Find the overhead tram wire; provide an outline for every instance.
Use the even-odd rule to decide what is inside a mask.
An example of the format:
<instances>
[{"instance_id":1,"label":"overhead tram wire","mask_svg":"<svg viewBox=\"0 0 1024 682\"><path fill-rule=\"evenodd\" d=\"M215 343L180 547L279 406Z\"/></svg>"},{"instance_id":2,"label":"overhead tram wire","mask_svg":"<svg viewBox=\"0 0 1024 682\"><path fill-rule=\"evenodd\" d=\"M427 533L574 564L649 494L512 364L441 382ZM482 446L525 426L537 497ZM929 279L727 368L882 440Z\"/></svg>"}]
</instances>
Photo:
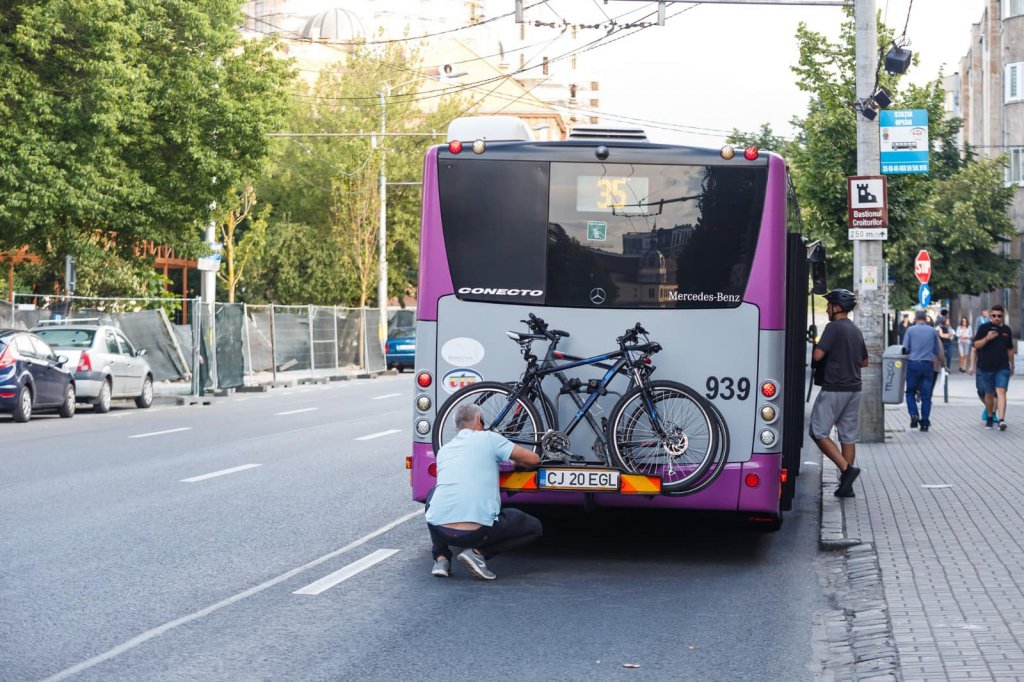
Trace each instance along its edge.
<instances>
[{"instance_id":1,"label":"overhead tram wire","mask_svg":"<svg viewBox=\"0 0 1024 682\"><path fill-rule=\"evenodd\" d=\"M452 94L456 94L495 82L502 81L521 73L543 67L543 63L517 69L510 73L487 78L471 83L462 83L404 96L400 95L391 98L391 102L417 102ZM608 33L576 50L568 51L549 59L549 64L565 60L576 54L596 49L605 40L608 44L626 36L621 36L608 40L609 36L628 29L640 30L654 26L655 24L640 26L618 23L623 19L642 10L632 9L611 20L612 24L619 27L614 33ZM347 97L339 96L310 96L303 96L304 99L319 99L331 101L365 101L369 103L378 101L377 95ZM433 75L412 69L396 69L399 73L427 78ZM344 49L337 43L323 43L326 47L339 51ZM469 64L486 57L461 61L453 64ZM391 66L383 62L368 56L369 61L376 62L384 66ZM531 48L541 43L539 42L512 51ZM654 16L654 12L641 17L641 21ZM672 17L694 8L692 6L672 15ZM563 30L556 38L548 41L549 44L565 34Z\"/></svg>"},{"instance_id":2,"label":"overhead tram wire","mask_svg":"<svg viewBox=\"0 0 1024 682\"><path fill-rule=\"evenodd\" d=\"M516 11L512 11L479 22L437 32L401 38L374 41L358 40L338 41L337 45L351 46L356 45L383 45L414 41L420 41L478 27L514 15ZM255 17L246 13L246 18L265 26L281 31L291 32L290 30L261 18ZM540 0L526 8L533 8L547 3L547 0ZM300 39L313 41L309 39Z\"/></svg>"}]
</instances>

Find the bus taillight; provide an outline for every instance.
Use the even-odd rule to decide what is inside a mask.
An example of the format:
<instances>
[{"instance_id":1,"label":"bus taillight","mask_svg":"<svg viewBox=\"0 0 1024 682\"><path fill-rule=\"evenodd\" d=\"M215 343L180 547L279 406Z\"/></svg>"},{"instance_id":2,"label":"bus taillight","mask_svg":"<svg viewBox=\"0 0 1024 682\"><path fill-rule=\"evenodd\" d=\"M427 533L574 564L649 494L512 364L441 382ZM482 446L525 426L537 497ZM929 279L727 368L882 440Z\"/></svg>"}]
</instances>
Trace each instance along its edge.
<instances>
[{"instance_id":1,"label":"bus taillight","mask_svg":"<svg viewBox=\"0 0 1024 682\"><path fill-rule=\"evenodd\" d=\"M780 470L780 482L783 484L787 483L788 479L788 469L784 468Z\"/></svg>"},{"instance_id":2,"label":"bus taillight","mask_svg":"<svg viewBox=\"0 0 1024 682\"><path fill-rule=\"evenodd\" d=\"M436 478L437 474L437 470L436 463L430 463L427 468L427 471L430 476Z\"/></svg>"},{"instance_id":3,"label":"bus taillight","mask_svg":"<svg viewBox=\"0 0 1024 682\"><path fill-rule=\"evenodd\" d=\"M453 140L448 143L448 148L450 153L454 154L458 154L463 150L463 145L461 141L457 140Z\"/></svg>"},{"instance_id":4,"label":"bus taillight","mask_svg":"<svg viewBox=\"0 0 1024 682\"><path fill-rule=\"evenodd\" d=\"M758 486L760 481L759 475L755 473L750 473L745 476L744 481L747 486L752 488Z\"/></svg>"},{"instance_id":5,"label":"bus taillight","mask_svg":"<svg viewBox=\"0 0 1024 682\"><path fill-rule=\"evenodd\" d=\"M759 155L759 151L757 147L751 146L746 148L744 152L744 156L747 160L752 161L757 159Z\"/></svg>"},{"instance_id":6,"label":"bus taillight","mask_svg":"<svg viewBox=\"0 0 1024 682\"><path fill-rule=\"evenodd\" d=\"M777 385L771 380L762 382L760 389L764 397L770 399L774 398L777 395L778 389Z\"/></svg>"},{"instance_id":7,"label":"bus taillight","mask_svg":"<svg viewBox=\"0 0 1024 682\"><path fill-rule=\"evenodd\" d=\"M429 372L423 371L418 374L416 380L418 385L422 388L427 388L431 385L432 381L432 377Z\"/></svg>"},{"instance_id":8,"label":"bus taillight","mask_svg":"<svg viewBox=\"0 0 1024 682\"><path fill-rule=\"evenodd\" d=\"M408 471L412 469L412 457L410 456L406 456L405 461L405 467Z\"/></svg>"}]
</instances>

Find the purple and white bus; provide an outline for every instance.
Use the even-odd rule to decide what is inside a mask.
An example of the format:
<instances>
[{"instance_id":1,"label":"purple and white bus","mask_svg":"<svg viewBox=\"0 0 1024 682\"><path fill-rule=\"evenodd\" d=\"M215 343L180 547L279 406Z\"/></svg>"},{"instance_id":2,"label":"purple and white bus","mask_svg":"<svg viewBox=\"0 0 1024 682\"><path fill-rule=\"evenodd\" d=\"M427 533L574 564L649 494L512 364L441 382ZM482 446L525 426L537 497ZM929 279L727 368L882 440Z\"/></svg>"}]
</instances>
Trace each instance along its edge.
<instances>
[{"instance_id":1,"label":"purple and white bus","mask_svg":"<svg viewBox=\"0 0 1024 682\"><path fill-rule=\"evenodd\" d=\"M569 357L586 358L607 352L621 333L639 323L661 347L652 378L683 383L712 404L728 432L725 462L698 491L664 491L655 477L612 471L593 429L581 428L564 435L576 457L568 467L610 473L599 477L546 475L546 470L502 473L503 498L513 505L679 508L738 512L768 528L777 528L792 500L802 444L808 278L805 243L799 234L787 232L788 176L783 158L751 148L714 150L650 143L642 131L579 128L564 142L533 142L526 125L514 117L466 117L452 122L447 144L430 148L425 157L417 314L412 456L406 457L414 500L424 501L435 483L435 424L442 407L454 392L481 381L516 382L526 368L519 347L505 332L528 332L522 323L532 313L569 334L557 347ZM581 404L561 382L543 383L546 402L557 423L570 423ZM581 394L601 380L608 366L589 365L568 370ZM598 397L591 414L606 415L631 382L626 378Z\"/></svg>"}]
</instances>

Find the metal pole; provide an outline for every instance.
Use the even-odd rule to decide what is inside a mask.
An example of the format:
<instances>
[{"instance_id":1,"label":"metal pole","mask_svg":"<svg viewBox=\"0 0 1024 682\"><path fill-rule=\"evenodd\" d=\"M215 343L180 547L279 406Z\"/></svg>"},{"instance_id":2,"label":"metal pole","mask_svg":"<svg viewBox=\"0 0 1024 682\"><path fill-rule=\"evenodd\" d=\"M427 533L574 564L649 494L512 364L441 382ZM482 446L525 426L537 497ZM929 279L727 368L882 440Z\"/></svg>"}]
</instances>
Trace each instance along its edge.
<instances>
[{"instance_id":1,"label":"metal pole","mask_svg":"<svg viewBox=\"0 0 1024 682\"><path fill-rule=\"evenodd\" d=\"M201 305L201 298L193 298L190 302L192 321L191 325L193 346L192 353L192 385L193 397L200 398L201 366L202 321L203 317L200 311Z\"/></svg>"},{"instance_id":2,"label":"metal pole","mask_svg":"<svg viewBox=\"0 0 1024 682\"><path fill-rule=\"evenodd\" d=\"M884 273L882 254L882 240L853 240L853 287L858 296L858 304L854 312L854 319L864 336L870 361L862 373L863 393L860 414L860 433L862 442L884 442L884 409L881 399L882 374L881 369L881 355L884 348L884 321L887 310L887 277L876 277L875 288L863 288L864 268L874 266L876 273ZM855 7L856 41L856 93L859 100L864 101L872 97L876 84L878 61L876 5L875 0L856 0ZM855 111L857 126L857 173L862 176L876 176L880 174L879 149L879 132L877 120L870 121Z\"/></svg>"},{"instance_id":3,"label":"metal pole","mask_svg":"<svg viewBox=\"0 0 1024 682\"><path fill-rule=\"evenodd\" d=\"M243 311L243 327L245 335L246 356L248 363L248 370L250 385L255 385L253 374L253 366L251 354L251 344L247 308L247 304L243 303L242 305Z\"/></svg>"},{"instance_id":4,"label":"metal pole","mask_svg":"<svg viewBox=\"0 0 1024 682\"><path fill-rule=\"evenodd\" d=\"M203 313L208 319L204 326L207 354L207 363L209 378L209 387L215 390L218 386L216 355L216 327L215 316L216 270L203 270L201 276L201 297L204 305ZM212 220L207 223L205 235L206 244L214 244L216 240L216 222Z\"/></svg>"},{"instance_id":5,"label":"metal pole","mask_svg":"<svg viewBox=\"0 0 1024 682\"><path fill-rule=\"evenodd\" d=\"M310 353L310 366L311 378L315 379L315 345L313 329L313 307L311 304L307 304L307 315L309 331Z\"/></svg>"},{"instance_id":6,"label":"metal pole","mask_svg":"<svg viewBox=\"0 0 1024 682\"><path fill-rule=\"evenodd\" d=\"M378 306L380 310L381 319L378 325L378 340L383 340L385 333L388 281L386 250L386 144L384 135L386 131L386 103L390 89L385 83L379 91L381 114L380 168L379 183L380 210L378 244L379 253L378 294Z\"/></svg>"},{"instance_id":7,"label":"metal pole","mask_svg":"<svg viewBox=\"0 0 1024 682\"><path fill-rule=\"evenodd\" d=\"M333 333L334 345L335 367L336 373L340 368L338 338L338 313L336 304L333 308Z\"/></svg>"},{"instance_id":8,"label":"metal pole","mask_svg":"<svg viewBox=\"0 0 1024 682\"><path fill-rule=\"evenodd\" d=\"M275 383L277 382L276 342L276 334L274 308L275 309L274 304L270 304L270 321L271 343L272 369L272 376Z\"/></svg>"}]
</instances>

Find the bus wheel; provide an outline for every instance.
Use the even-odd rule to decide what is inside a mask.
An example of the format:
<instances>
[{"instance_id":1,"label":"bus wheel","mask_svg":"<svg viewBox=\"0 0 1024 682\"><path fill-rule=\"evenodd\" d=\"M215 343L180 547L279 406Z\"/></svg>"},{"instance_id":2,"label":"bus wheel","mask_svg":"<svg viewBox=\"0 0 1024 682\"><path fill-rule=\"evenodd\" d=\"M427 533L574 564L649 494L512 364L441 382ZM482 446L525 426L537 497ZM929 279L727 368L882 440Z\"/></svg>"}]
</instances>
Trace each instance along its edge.
<instances>
[{"instance_id":1,"label":"bus wheel","mask_svg":"<svg viewBox=\"0 0 1024 682\"><path fill-rule=\"evenodd\" d=\"M507 385L499 382L480 382L461 389L451 396L440 408L433 429L433 445L435 454L460 431L455 424L456 410L463 405L474 405L481 408L485 429L494 431L503 435L514 443L536 452L540 451L540 439L543 434L543 426L540 415L531 401L523 397L518 397L513 405L509 405L512 391Z\"/></svg>"}]
</instances>

